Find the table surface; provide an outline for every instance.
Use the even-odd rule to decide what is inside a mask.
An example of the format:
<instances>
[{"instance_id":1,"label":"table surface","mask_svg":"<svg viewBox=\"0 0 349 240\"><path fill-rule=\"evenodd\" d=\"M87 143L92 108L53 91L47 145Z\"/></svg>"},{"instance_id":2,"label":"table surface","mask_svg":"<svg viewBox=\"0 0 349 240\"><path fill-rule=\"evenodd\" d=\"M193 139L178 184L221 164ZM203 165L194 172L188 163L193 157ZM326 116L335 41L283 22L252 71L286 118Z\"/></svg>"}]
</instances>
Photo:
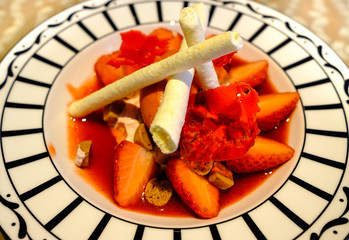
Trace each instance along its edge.
<instances>
[{"instance_id":1,"label":"table surface","mask_svg":"<svg viewBox=\"0 0 349 240\"><path fill-rule=\"evenodd\" d=\"M349 0L307 0L303 1L299 0L255 0L255 1L268 6L291 17L305 26L321 38L342 58L345 63L349 66ZM52 0L0 0L0 60L4 57L9 50L25 35L36 26L45 20L59 12L73 5L84 1L82 0L62 0L58 1ZM3 240L3 238L0 233L0 240Z\"/></svg>"}]
</instances>

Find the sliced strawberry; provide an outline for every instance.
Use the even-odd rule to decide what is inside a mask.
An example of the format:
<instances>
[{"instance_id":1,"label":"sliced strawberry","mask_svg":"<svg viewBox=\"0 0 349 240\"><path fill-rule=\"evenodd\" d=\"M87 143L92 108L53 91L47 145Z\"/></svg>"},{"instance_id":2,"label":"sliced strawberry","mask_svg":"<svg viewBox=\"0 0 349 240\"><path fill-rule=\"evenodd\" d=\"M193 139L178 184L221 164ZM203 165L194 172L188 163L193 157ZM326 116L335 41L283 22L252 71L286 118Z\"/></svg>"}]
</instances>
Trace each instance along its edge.
<instances>
[{"instance_id":1,"label":"sliced strawberry","mask_svg":"<svg viewBox=\"0 0 349 240\"><path fill-rule=\"evenodd\" d=\"M234 172L239 173L243 173L260 171L272 168L277 166L291 159L294 154L294 149L287 145L266 137L257 136L255 140L255 144L249 150L242 158L226 161L226 165Z\"/></svg>"},{"instance_id":2,"label":"sliced strawberry","mask_svg":"<svg viewBox=\"0 0 349 240\"><path fill-rule=\"evenodd\" d=\"M134 143L127 141L122 141L115 152L114 173L114 199L120 206L125 207L129 206L135 203L142 198L142 194L146 185L149 180L155 176L157 169L157 165L154 161L151 153L144 148Z\"/></svg>"},{"instance_id":3,"label":"sliced strawberry","mask_svg":"<svg viewBox=\"0 0 349 240\"><path fill-rule=\"evenodd\" d=\"M276 126L287 116L292 112L296 105L299 99L299 92L288 92L286 93L277 93L262 95L259 96L259 101L258 105L260 108L260 112L257 113L257 123L259 128L263 131L267 131L272 129Z\"/></svg>"},{"instance_id":4,"label":"sliced strawberry","mask_svg":"<svg viewBox=\"0 0 349 240\"><path fill-rule=\"evenodd\" d=\"M255 87L259 85L267 79L268 75L268 62L264 60L260 60L255 62L247 63L236 66L234 66L228 70L229 77L228 81L232 83L235 82L245 82L252 86L250 87Z\"/></svg>"},{"instance_id":5,"label":"sliced strawberry","mask_svg":"<svg viewBox=\"0 0 349 240\"><path fill-rule=\"evenodd\" d=\"M167 81L165 80L164 80L146 87L141 89L140 92L140 108L142 117L145 124L148 128L149 129L152 122L157 112L161 102L163 96Z\"/></svg>"},{"instance_id":6,"label":"sliced strawberry","mask_svg":"<svg viewBox=\"0 0 349 240\"><path fill-rule=\"evenodd\" d=\"M205 177L198 175L189 169L184 160L180 159L173 159L168 162L166 169L166 174L174 189L180 197L184 203L188 206L199 216L203 218L212 218L217 216L219 212L220 208L219 199L219 190L215 186L211 185Z\"/></svg>"}]
</instances>

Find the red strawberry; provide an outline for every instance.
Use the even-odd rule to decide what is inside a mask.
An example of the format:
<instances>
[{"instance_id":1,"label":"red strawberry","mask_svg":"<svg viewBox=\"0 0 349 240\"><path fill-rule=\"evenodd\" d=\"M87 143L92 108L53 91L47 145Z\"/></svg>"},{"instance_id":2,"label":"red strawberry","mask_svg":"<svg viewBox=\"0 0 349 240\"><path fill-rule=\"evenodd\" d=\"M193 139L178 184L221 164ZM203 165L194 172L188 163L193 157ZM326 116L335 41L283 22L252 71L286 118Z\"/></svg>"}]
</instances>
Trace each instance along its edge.
<instances>
[{"instance_id":1,"label":"red strawberry","mask_svg":"<svg viewBox=\"0 0 349 240\"><path fill-rule=\"evenodd\" d=\"M157 169L157 165L153 159L152 154L144 148L132 142L127 141L123 141L118 146L115 154L114 171L114 199L120 206L125 207L129 206L137 202L142 196L143 191L145 186L150 179L154 177Z\"/></svg>"},{"instance_id":2,"label":"red strawberry","mask_svg":"<svg viewBox=\"0 0 349 240\"><path fill-rule=\"evenodd\" d=\"M229 75L230 77L229 82L233 83L236 82L245 82L252 86L250 87L255 87L259 85L268 78L268 62L264 60L260 60L260 61L242 64L243 65L234 66L228 70Z\"/></svg>"},{"instance_id":3,"label":"red strawberry","mask_svg":"<svg viewBox=\"0 0 349 240\"><path fill-rule=\"evenodd\" d=\"M234 119L236 120L240 117L241 113L240 100L238 96L245 97L241 94L245 91L249 91L249 86L245 84L241 85L237 84L233 85L234 84L226 86L221 86L213 89L209 89L206 91L204 93L207 100L208 109L209 109L211 113L218 115L224 115L230 119Z\"/></svg>"},{"instance_id":4,"label":"red strawberry","mask_svg":"<svg viewBox=\"0 0 349 240\"><path fill-rule=\"evenodd\" d=\"M226 161L226 165L234 172L239 173L243 173L260 171L275 167L291 159L294 153L294 149L285 144L279 142L272 139L260 136L256 136L255 143L249 150L242 158Z\"/></svg>"},{"instance_id":5,"label":"red strawberry","mask_svg":"<svg viewBox=\"0 0 349 240\"><path fill-rule=\"evenodd\" d=\"M219 201L219 190L215 186L211 185L205 177L198 175L189 169L184 160L180 159L173 159L168 162L166 169L166 174L174 189L180 197L184 203L188 206L199 216L203 218L212 218L217 216L219 212L220 208Z\"/></svg>"},{"instance_id":6,"label":"red strawberry","mask_svg":"<svg viewBox=\"0 0 349 240\"><path fill-rule=\"evenodd\" d=\"M258 93L246 83L235 83L226 86L222 86L212 89L191 95L189 102L184 126L183 127L180 145L182 158L192 161L223 161L241 157L253 145L255 136L259 133L256 121L256 112L259 110L258 105Z\"/></svg>"},{"instance_id":7,"label":"red strawberry","mask_svg":"<svg viewBox=\"0 0 349 240\"><path fill-rule=\"evenodd\" d=\"M257 123L259 128L263 131L267 131L272 129L276 126L288 115L292 112L296 105L299 99L299 95L298 92L288 92L286 93L277 93L262 95L259 96L259 101L258 105L260 108L260 112L257 113Z\"/></svg>"},{"instance_id":8,"label":"red strawberry","mask_svg":"<svg viewBox=\"0 0 349 240\"><path fill-rule=\"evenodd\" d=\"M157 56L164 54L167 50L168 39L160 39L155 35L147 35L137 30L132 30L122 33L121 32L122 43L120 47L120 53L119 58L113 60L108 63L117 68L123 65L139 65L140 68L147 65L152 64Z\"/></svg>"}]
</instances>

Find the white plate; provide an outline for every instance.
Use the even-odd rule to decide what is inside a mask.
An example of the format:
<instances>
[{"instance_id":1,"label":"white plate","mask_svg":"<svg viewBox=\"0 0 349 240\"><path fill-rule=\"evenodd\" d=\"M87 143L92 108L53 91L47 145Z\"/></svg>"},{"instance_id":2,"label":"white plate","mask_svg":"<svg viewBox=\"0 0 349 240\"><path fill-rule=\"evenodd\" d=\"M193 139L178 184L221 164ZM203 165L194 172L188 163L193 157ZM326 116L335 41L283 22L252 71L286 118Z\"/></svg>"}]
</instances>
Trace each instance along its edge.
<instances>
[{"instance_id":1,"label":"white plate","mask_svg":"<svg viewBox=\"0 0 349 240\"><path fill-rule=\"evenodd\" d=\"M1 151L0 162L0 230L9 239L172 239L177 240L202 239L239 239L348 239L349 226L348 125L348 94L349 70L335 53L320 39L296 22L273 10L253 2L243 1L202 1L208 6L210 14L208 32L213 33L229 30L240 32L246 43L239 54L248 60L266 59L269 63L271 79L279 91L299 91L301 99L293 115L289 143L296 151L295 157L283 166L255 191L237 203L222 210L217 218L206 220L191 218L173 218L153 216L122 210L106 199L76 174L67 156L66 105L71 100L66 87L67 82L77 86L93 74L93 64L99 56L117 49L120 43L120 32L138 28L146 33L160 26L180 31L177 22L180 9L195 2L169 1L120 1L92 0L75 6L57 15L40 25L18 43L1 62L0 69ZM51 156L48 151L52 144L57 153Z\"/></svg>"}]
</instances>

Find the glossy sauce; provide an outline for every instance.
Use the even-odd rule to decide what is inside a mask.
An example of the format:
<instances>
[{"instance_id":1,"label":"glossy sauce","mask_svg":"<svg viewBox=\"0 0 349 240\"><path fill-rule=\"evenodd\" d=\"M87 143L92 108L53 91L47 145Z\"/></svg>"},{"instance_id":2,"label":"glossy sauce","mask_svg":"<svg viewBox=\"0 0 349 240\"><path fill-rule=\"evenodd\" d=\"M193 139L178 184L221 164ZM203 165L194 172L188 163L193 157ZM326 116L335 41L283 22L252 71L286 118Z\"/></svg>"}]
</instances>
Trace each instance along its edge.
<instances>
[{"instance_id":1,"label":"glossy sauce","mask_svg":"<svg viewBox=\"0 0 349 240\"><path fill-rule=\"evenodd\" d=\"M90 155L90 166L82 169L76 167L76 171L86 180L95 187L95 189L104 195L113 202L112 184L113 168L113 159L114 149L116 145L115 139L109 130L108 126L103 122L102 111L98 111L88 116L83 118L75 118L68 116L68 147L70 159L75 160L77 146L79 142L86 140L92 140ZM75 101L91 93L101 88L102 84L94 77L78 88L75 88L70 85L67 86Z\"/></svg>"},{"instance_id":2,"label":"glossy sauce","mask_svg":"<svg viewBox=\"0 0 349 240\"><path fill-rule=\"evenodd\" d=\"M68 116L68 137L70 157L73 161L75 158L77 144L81 141L86 140L93 140L90 161L91 165L87 168L81 169L77 168L77 172L97 190L112 202L116 204L113 199L113 154L117 144L107 125L103 121L101 112L97 112L84 118L73 118ZM252 192L264 182L276 170L267 170L269 171L246 174L234 174L234 186L228 190L221 191L220 198L221 208L226 207L242 199ZM197 217L186 205L182 203L178 196L174 193L170 201L164 207L157 207L148 203L144 198L140 198L139 202L133 206L128 208L129 210L139 212L160 216L183 217ZM69 90L76 100L102 87L94 77L78 89L68 86ZM284 121L278 128L264 135L268 136L282 142L287 143L289 127L288 121ZM269 78L260 88L262 94L276 92ZM240 63L245 63L242 59Z\"/></svg>"}]
</instances>

